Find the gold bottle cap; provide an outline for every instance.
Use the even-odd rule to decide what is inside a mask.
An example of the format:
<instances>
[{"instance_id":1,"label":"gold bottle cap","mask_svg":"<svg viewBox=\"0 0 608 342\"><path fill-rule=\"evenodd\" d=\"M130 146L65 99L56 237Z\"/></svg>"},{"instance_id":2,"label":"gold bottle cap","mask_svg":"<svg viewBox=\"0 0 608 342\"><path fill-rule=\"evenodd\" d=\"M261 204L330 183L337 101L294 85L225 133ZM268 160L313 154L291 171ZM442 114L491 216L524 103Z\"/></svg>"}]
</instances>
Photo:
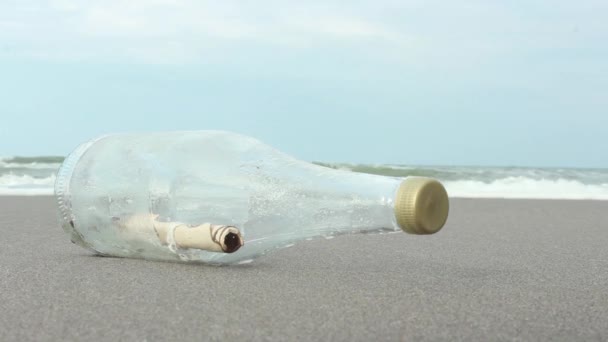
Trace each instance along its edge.
<instances>
[{"instance_id":1,"label":"gold bottle cap","mask_svg":"<svg viewBox=\"0 0 608 342\"><path fill-rule=\"evenodd\" d=\"M406 233L415 234L432 234L437 232L443 227L447 220L449 209L449 201L447 193L442 184L436 180L430 178L420 177L407 177L401 184L398 190L395 201L395 214L398 224Z\"/></svg>"}]
</instances>

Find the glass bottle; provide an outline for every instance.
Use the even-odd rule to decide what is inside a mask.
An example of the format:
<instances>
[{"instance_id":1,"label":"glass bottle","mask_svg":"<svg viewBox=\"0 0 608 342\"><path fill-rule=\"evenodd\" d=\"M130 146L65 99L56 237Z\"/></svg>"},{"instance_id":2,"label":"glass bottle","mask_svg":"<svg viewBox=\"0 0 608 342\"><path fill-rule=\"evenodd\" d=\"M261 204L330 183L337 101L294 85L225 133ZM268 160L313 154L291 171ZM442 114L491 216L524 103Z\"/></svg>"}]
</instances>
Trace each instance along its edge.
<instances>
[{"instance_id":1,"label":"glass bottle","mask_svg":"<svg viewBox=\"0 0 608 342\"><path fill-rule=\"evenodd\" d=\"M395 178L333 169L300 161L252 138L224 131L186 131L155 133L119 134L104 136L81 145L66 158L59 171L55 186L61 224L73 242L102 255L224 264L246 262L273 249L289 245L299 240L322 236L370 231L399 230L414 234L431 234L440 230L447 220L449 203L446 191L437 180L420 177Z\"/></svg>"}]
</instances>

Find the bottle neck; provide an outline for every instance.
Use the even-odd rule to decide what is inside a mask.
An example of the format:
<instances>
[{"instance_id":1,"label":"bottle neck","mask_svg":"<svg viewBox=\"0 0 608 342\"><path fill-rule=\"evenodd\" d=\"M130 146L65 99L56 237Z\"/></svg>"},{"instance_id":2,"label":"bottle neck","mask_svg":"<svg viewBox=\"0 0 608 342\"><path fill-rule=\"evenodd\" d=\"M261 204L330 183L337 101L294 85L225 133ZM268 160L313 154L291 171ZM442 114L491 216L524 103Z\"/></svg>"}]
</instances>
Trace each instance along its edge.
<instances>
[{"instance_id":1,"label":"bottle neck","mask_svg":"<svg viewBox=\"0 0 608 342\"><path fill-rule=\"evenodd\" d=\"M334 202L334 213L348 224L335 224L335 233L349 233L379 230L400 230L395 217L394 206L397 192L403 179L338 170L334 170L329 178L331 182L331 189L337 189L338 201Z\"/></svg>"},{"instance_id":2,"label":"bottle neck","mask_svg":"<svg viewBox=\"0 0 608 342\"><path fill-rule=\"evenodd\" d=\"M319 236L331 236L339 234L400 229L396 221L394 209L395 195L403 179L338 170L308 164L298 165L292 170L282 171L281 175L290 175L284 181L285 186L276 186L271 190L261 189L259 199L254 195L250 202L249 220L245 225L246 242L264 237L273 236L280 240L296 240Z\"/></svg>"}]
</instances>

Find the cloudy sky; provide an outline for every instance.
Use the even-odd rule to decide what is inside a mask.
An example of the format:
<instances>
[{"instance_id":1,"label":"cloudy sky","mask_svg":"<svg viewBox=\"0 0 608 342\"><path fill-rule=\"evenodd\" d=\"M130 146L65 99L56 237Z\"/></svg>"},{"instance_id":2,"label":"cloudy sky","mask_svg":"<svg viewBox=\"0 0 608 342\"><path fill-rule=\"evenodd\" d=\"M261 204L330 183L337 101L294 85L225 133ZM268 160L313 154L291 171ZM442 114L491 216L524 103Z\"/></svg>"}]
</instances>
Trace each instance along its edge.
<instances>
[{"instance_id":1,"label":"cloudy sky","mask_svg":"<svg viewBox=\"0 0 608 342\"><path fill-rule=\"evenodd\" d=\"M377 163L608 167L608 2L604 0L508 1L475 0L454 2L429 0L371 1L238 1L118 0L95 1L73 0L2 0L0 10L0 156L15 155L66 154L79 143L100 134L122 131L221 129L248 134L304 160Z\"/></svg>"}]
</instances>

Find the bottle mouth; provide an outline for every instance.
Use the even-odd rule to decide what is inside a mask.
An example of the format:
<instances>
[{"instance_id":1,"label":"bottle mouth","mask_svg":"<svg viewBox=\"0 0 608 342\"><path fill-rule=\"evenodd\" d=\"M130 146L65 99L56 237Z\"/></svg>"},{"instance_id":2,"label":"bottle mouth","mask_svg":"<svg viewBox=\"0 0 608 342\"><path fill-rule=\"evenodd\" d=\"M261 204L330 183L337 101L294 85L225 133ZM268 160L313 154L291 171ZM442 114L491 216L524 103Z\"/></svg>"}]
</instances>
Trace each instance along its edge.
<instances>
[{"instance_id":1,"label":"bottle mouth","mask_svg":"<svg viewBox=\"0 0 608 342\"><path fill-rule=\"evenodd\" d=\"M395 215L399 226L407 233L420 235L437 233L444 226L447 220L449 212L449 200L447 192L441 183L434 179L423 177L407 177L401 184L396 195L395 206Z\"/></svg>"}]
</instances>

